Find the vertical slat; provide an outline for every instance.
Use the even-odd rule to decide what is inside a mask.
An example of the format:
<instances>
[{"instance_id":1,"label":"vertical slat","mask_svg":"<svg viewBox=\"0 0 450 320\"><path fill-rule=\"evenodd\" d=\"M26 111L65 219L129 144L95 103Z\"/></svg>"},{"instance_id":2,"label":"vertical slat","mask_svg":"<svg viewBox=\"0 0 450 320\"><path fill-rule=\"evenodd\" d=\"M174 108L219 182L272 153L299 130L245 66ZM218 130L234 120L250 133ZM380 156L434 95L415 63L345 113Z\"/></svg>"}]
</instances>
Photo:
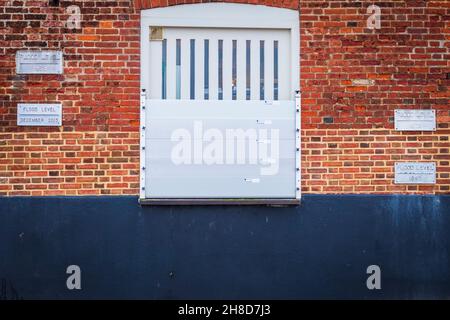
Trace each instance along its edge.
<instances>
[{"instance_id":1,"label":"vertical slat","mask_svg":"<svg viewBox=\"0 0 450 320\"><path fill-rule=\"evenodd\" d=\"M232 100L232 39L225 36L223 43L223 100Z\"/></svg>"},{"instance_id":2,"label":"vertical slat","mask_svg":"<svg viewBox=\"0 0 450 320\"><path fill-rule=\"evenodd\" d=\"M181 52L181 39L176 39L176 99L181 99L181 59L182 61Z\"/></svg>"},{"instance_id":3,"label":"vertical slat","mask_svg":"<svg viewBox=\"0 0 450 320\"><path fill-rule=\"evenodd\" d=\"M167 99L167 39L163 39L162 44L162 79L161 98L163 99Z\"/></svg>"},{"instance_id":4,"label":"vertical slat","mask_svg":"<svg viewBox=\"0 0 450 320\"><path fill-rule=\"evenodd\" d=\"M203 44L203 62L204 60L203 68L203 96L205 100L209 100L209 92L210 80L209 82L210 74L210 64L209 60L210 56L209 51L210 47L209 43L209 39L204 39Z\"/></svg>"},{"instance_id":5,"label":"vertical slat","mask_svg":"<svg viewBox=\"0 0 450 320\"><path fill-rule=\"evenodd\" d=\"M209 40L209 100L218 100L218 38L214 37L210 37Z\"/></svg>"},{"instance_id":6,"label":"vertical slat","mask_svg":"<svg viewBox=\"0 0 450 320\"><path fill-rule=\"evenodd\" d=\"M251 64L251 81L250 86L251 100L259 100L259 93L260 95L259 85L260 73L259 68L260 64L259 53L259 48L260 44L258 39L256 38L255 38L251 40L251 58L250 56Z\"/></svg>"},{"instance_id":7,"label":"vertical slat","mask_svg":"<svg viewBox=\"0 0 450 320\"><path fill-rule=\"evenodd\" d=\"M181 40L181 99L190 99L190 39L186 37L182 37Z\"/></svg>"},{"instance_id":8,"label":"vertical slat","mask_svg":"<svg viewBox=\"0 0 450 320\"><path fill-rule=\"evenodd\" d=\"M195 100L204 100L204 41L203 37L199 37L195 39L195 81L196 81L195 88Z\"/></svg>"},{"instance_id":9,"label":"vertical slat","mask_svg":"<svg viewBox=\"0 0 450 320\"><path fill-rule=\"evenodd\" d=\"M260 56L259 63L259 78L260 96L259 100L264 100L265 98L265 59L266 61L265 52L265 41L261 39L259 47L259 58Z\"/></svg>"},{"instance_id":10,"label":"vertical slat","mask_svg":"<svg viewBox=\"0 0 450 320\"><path fill-rule=\"evenodd\" d=\"M150 69L149 71L151 75L150 80L150 85L149 89L150 96L154 99L161 99L162 81L162 41L150 41L150 52L149 56L150 62Z\"/></svg>"},{"instance_id":11,"label":"vertical slat","mask_svg":"<svg viewBox=\"0 0 450 320\"><path fill-rule=\"evenodd\" d=\"M291 57L289 48L290 46L289 41L289 37L280 37L278 44L278 62L279 66L278 70L279 74L278 78L279 88L279 100L288 100L291 94L290 79L290 69L289 67L291 59L289 58Z\"/></svg>"},{"instance_id":12,"label":"vertical slat","mask_svg":"<svg viewBox=\"0 0 450 320\"><path fill-rule=\"evenodd\" d=\"M232 41L232 100L237 100L237 49L237 44L238 40L234 39Z\"/></svg>"},{"instance_id":13,"label":"vertical slat","mask_svg":"<svg viewBox=\"0 0 450 320\"><path fill-rule=\"evenodd\" d=\"M274 60L274 46L273 39L268 37L267 36L265 43L265 81L264 79L265 85L265 100L271 101L273 100L274 84L274 68L273 64Z\"/></svg>"},{"instance_id":14,"label":"vertical slat","mask_svg":"<svg viewBox=\"0 0 450 320\"><path fill-rule=\"evenodd\" d=\"M191 100L194 100L196 97L195 91L197 86L196 85L196 63L195 59L196 55L196 43L195 39L190 39L189 52L189 58L190 66L189 70L190 84L190 91L189 96Z\"/></svg>"},{"instance_id":15,"label":"vertical slat","mask_svg":"<svg viewBox=\"0 0 450 320\"><path fill-rule=\"evenodd\" d=\"M169 37L169 35L167 32L167 89L167 99L176 99L176 39L173 37Z\"/></svg>"},{"instance_id":16,"label":"vertical slat","mask_svg":"<svg viewBox=\"0 0 450 320\"><path fill-rule=\"evenodd\" d=\"M251 76L251 40L245 40L245 48L246 54L245 61L246 59L245 72L246 73L245 80L245 96L246 100L250 100L251 96L250 98Z\"/></svg>"},{"instance_id":17,"label":"vertical slat","mask_svg":"<svg viewBox=\"0 0 450 320\"><path fill-rule=\"evenodd\" d=\"M219 39L218 42L218 100L223 100L223 42L224 40L223 39Z\"/></svg>"},{"instance_id":18,"label":"vertical slat","mask_svg":"<svg viewBox=\"0 0 450 320\"><path fill-rule=\"evenodd\" d=\"M278 39L273 41L274 45L274 88L273 99L275 100L279 100L279 55L278 57L279 49L279 43Z\"/></svg>"},{"instance_id":19,"label":"vertical slat","mask_svg":"<svg viewBox=\"0 0 450 320\"><path fill-rule=\"evenodd\" d=\"M244 38L240 37L237 42L237 100L246 100L246 42Z\"/></svg>"}]
</instances>

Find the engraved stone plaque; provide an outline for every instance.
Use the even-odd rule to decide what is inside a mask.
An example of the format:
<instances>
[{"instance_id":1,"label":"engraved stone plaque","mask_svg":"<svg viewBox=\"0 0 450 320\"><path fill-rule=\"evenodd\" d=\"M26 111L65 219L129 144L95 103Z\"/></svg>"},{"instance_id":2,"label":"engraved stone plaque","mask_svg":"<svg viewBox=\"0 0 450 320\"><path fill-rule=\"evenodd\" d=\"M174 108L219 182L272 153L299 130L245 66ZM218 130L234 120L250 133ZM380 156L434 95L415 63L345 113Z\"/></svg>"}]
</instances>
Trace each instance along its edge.
<instances>
[{"instance_id":1,"label":"engraved stone plaque","mask_svg":"<svg viewBox=\"0 0 450 320\"><path fill-rule=\"evenodd\" d=\"M395 162L395 184L436 184L436 166L435 162Z\"/></svg>"},{"instance_id":2,"label":"engraved stone plaque","mask_svg":"<svg viewBox=\"0 0 450 320\"><path fill-rule=\"evenodd\" d=\"M436 119L435 110L416 110L408 109L410 110L400 109L395 109L395 130L400 131L432 131L436 130Z\"/></svg>"},{"instance_id":3,"label":"engraved stone plaque","mask_svg":"<svg viewBox=\"0 0 450 320\"><path fill-rule=\"evenodd\" d=\"M17 113L17 126L62 126L62 107L60 103L54 104L45 104L23 103L19 103Z\"/></svg>"},{"instance_id":4,"label":"engraved stone plaque","mask_svg":"<svg viewBox=\"0 0 450 320\"><path fill-rule=\"evenodd\" d=\"M20 50L16 52L16 74L63 74L63 58L62 51L28 51Z\"/></svg>"}]
</instances>

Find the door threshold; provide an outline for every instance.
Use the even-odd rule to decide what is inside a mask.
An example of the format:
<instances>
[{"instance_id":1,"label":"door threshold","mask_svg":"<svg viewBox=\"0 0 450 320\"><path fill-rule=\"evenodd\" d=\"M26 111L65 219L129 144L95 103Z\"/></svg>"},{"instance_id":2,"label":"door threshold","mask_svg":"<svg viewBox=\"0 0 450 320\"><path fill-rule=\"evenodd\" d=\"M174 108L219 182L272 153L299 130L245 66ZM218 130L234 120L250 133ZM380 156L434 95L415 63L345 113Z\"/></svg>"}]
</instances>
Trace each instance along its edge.
<instances>
[{"instance_id":1,"label":"door threshold","mask_svg":"<svg viewBox=\"0 0 450 320\"><path fill-rule=\"evenodd\" d=\"M278 206L292 206L300 204L300 199L282 198L260 199L244 199L222 198L187 198L183 199L161 198L146 198L138 200L141 205L255 205Z\"/></svg>"}]
</instances>

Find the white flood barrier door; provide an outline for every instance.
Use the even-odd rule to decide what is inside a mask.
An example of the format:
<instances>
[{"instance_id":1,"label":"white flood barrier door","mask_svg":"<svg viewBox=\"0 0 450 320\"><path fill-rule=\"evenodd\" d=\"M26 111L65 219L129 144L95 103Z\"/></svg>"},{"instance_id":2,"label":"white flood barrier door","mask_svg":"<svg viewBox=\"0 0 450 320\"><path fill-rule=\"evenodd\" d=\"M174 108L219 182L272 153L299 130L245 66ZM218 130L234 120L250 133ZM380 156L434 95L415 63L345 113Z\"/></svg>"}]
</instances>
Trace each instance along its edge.
<instances>
[{"instance_id":1,"label":"white flood barrier door","mask_svg":"<svg viewBox=\"0 0 450 320\"><path fill-rule=\"evenodd\" d=\"M292 30L285 28L254 28L166 26L152 25L152 19L147 19L148 38L143 38L142 81L145 94L142 102L141 129L141 198L156 199L298 199L298 121L299 113L296 108L294 88L291 73L297 71L292 65ZM205 7L218 6L211 3Z\"/></svg>"}]
</instances>

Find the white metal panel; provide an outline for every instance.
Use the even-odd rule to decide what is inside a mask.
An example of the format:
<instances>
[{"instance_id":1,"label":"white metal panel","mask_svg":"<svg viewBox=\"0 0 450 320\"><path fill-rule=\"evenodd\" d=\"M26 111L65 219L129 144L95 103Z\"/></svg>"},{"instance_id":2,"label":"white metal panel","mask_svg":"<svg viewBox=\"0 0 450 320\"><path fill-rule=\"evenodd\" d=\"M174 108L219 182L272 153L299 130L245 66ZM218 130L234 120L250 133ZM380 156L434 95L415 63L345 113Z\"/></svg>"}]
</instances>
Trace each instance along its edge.
<instances>
[{"instance_id":1,"label":"white metal panel","mask_svg":"<svg viewBox=\"0 0 450 320\"><path fill-rule=\"evenodd\" d=\"M200 121L205 128L214 128L225 132L225 130L236 130L240 129L245 130L251 129L260 130L266 130L270 131L271 129L282 128L287 129L279 131L279 139L293 139L293 132L295 132L295 124L291 118L273 118L267 115L261 115L260 117L244 118L242 117L237 119L228 117L226 118L211 118L205 114L201 120L199 119L189 117L183 118L177 117L157 118L153 117L146 122L147 134L153 138L151 139L170 139L172 132L179 128L192 128L196 121Z\"/></svg>"},{"instance_id":2,"label":"white metal panel","mask_svg":"<svg viewBox=\"0 0 450 320\"><path fill-rule=\"evenodd\" d=\"M241 188L231 188L242 181L242 177L217 176L213 177L208 177L202 180L193 177L188 184L182 183L176 178L146 177L151 180L153 185L159 186L156 191L152 194L146 197L155 199L162 198L172 198L176 199L185 198L191 199L202 198L209 198L213 199L220 198L230 198L235 199L250 198L279 198L283 199L288 198L295 198L295 194L289 194L286 198L286 192L285 188L278 188L274 189L274 177L268 177L263 179L253 178L249 178L245 182L245 188L243 183ZM211 187L217 185L226 185L231 187L224 189L224 193L219 193ZM288 185L291 178L287 177L281 185L285 186Z\"/></svg>"},{"instance_id":3,"label":"white metal panel","mask_svg":"<svg viewBox=\"0 0 450 320\"><path fill-rule=\"evenodd\" d=\"M199 113L204 117L224 119L231 119L254 118L259 119L265 116L272 119L283 118L288 118L295 110L290 108L291 103L293 107L295 101L285 100L269 102L255 100L245 101L245 103L234 101L222 101L218 100L204 101L186 101L150 99L146 102L151 104L152 108L147 109L148 116L152 118L165 118L171 116L174 118L187 118L196 119ZM186 108L179 108L180 103L188 107ZM242 104L246 106L244 110Z\"/></svg>"},{"instance_id":4,"label":"white metal panel","mask_svg":"<svg viewBox=\"0 0 450 320\"><path fill-rule=\"evenodd\" d=\"M211 184L210 187L217 197L221 197L228 193L227 189L240 188L245 189L247 186L245 179L256 179L265 180L269 179L276 184L271 187L281 187L284 193L281 197L291 196L295 194L294 184L292 180L292 174L291 169L295 162L295 158L279 158L280 168L276 176L266 175L261 175L260 169L268 166L271 162L264 162L259 159L251 159L257 164L250 164L246 163L239 165L233 165L211 164L199 165L194 161L189 164L177 165L170 163L170 157L158 156L160 157L151 157L146 160L152 165L146 168L147 177L151 182L153 178L168 178L177 179L180 184L186 185L186 181L194 177L199 181L206 181L211 178L224 177L243 178L232 186L227 186L221 189L215 188ZM156 141L153 148L155 152L164 155L170 155L171 150L169 145L163 141ZM147 192L151 196L155 196L159 187L153 183L152 188ZM170 194L176 196L181 197L186 195L171 192ZM289 177L292 181L284 186L282 185ZM195 159L201 161L203 159Z\"/></svg>"},{"instance_id":5,"label":"white metal panel","mask_svg":"<svg viewBox=\"0 0 450 320\"><path fill-rule=\"evenodd\" d=\"M244 177L251 170L253 176L259 177L287 175L292 178L294 171L292 166L295 164L295 152L293 147L296 142L292 139L287 139L279 140L278 145L272 150L269 142L267 150L258 150L254 153L246 152L238 162L236 151L238 143L247 143L247 148L250 143L261 147L257 140L247 140L237 139L234 143L234 154L226 155L227 150L224 145L223 158L219 160L208 158L206 149L210 144L210 140L193 138L190 142L193 150L195 143L199 148L201 144L203 153L191 153L189 161L179 164L171 159L171 155L179 141L169 141L172 139L147 139L146 143L151 146L152 152L146 157L147 165L145 170L153 176L166 175L171 175L176 176L180 182L185 182L187 176L196 176L200 179L216 174L238 176ZM282 156L278 160L272 157L278 150ZM294 181L291 182L289 192L295 192ZM277 174L268 174L271 164L273 171ZM226 160L233 161L236 165L228 165ZM231 155L234 155L234 159L231 159ZM187 171L188 166L191 170ZM204 166L196 164L205 164Z\"/></svg>"},{"instance_id":6,"label":"white metal panel","mask_svg":"<svg viewBox=\"0 0 450 320\"><path fill-rule=\"evenodd\" d=\"M295 180L295 163L296 159L295 144L295 107L293 101L281 101L269 105L263 101L246 101L244 109L241 101L233 101L159 100L147 100L147 105L152 106L147 110L146 137L147 154L146 161L146 179L152 186L146 190L146 197L155 198L192 198L201 194L202 198L246 197L251 198L295 198L296 189ZM206 150L213 140L206 138L211 130L222 135L220 150L224 153L211 163ZM177 139L177 130L189 134L186 139L188 155L187 162L179 164L173 155L184 138ZM238 129L250 134L238 136L231 134L233 149L228 149L227 129L236 134Z\"/></svg>"}]
</instances>

